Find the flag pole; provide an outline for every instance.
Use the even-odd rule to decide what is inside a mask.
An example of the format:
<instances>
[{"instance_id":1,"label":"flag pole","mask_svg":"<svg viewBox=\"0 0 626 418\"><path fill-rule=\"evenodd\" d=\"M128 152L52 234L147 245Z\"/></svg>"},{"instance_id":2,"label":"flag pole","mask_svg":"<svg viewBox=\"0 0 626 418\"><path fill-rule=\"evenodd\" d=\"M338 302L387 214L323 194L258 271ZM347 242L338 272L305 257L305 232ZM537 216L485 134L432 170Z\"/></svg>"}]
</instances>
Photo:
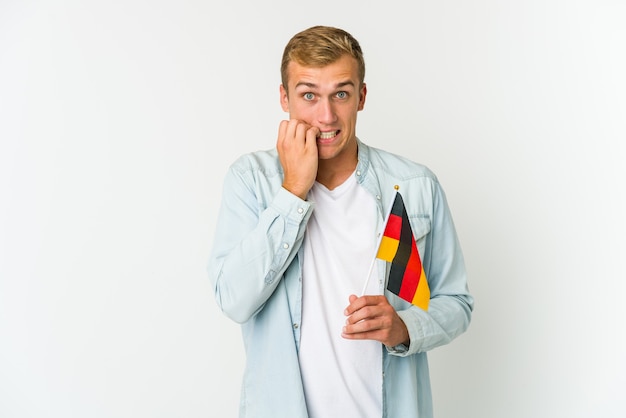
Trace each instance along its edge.
<instances>
[{"instance_id":1,"label":"flag pole","mask_svg":"<svg viewBox=\"0 0 626 418\"><path fill-rule=\"evenodd\" d=\"M376 256L374 256L370 265L365 283L362 290L360 294L360 296L363 296L369 283L369 280L373 270L373 268L375 264Z\"/></svg>"},{"instance_id":2,"label":"flag pole","mask_svg":"<svg viewBox=\"0 0 626 418\"><path fill-rule=\"evenodd\" d=\"M382 239L384 235L384 229L379 235L375 249L374 257L372 259L365 282L362 290L360 294L362 296L364 295L370 279L375 263L380 246ZM387 213L383 224L385 228L390 216L392 210L396 195L398 193L399 187L398 185L394 185L394 192L391 199Z\"/></svg>"}]
</instances>

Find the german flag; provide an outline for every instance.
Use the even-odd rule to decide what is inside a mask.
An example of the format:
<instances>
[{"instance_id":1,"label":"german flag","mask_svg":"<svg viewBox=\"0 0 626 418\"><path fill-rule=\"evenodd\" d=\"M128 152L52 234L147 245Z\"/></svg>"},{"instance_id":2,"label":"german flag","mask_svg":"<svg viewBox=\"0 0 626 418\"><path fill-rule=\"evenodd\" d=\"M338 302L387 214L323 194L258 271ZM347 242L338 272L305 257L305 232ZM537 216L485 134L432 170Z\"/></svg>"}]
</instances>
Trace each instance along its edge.
<instances>
[{"instance_id":1,"label":"german flag","mask_svg":"<svg viewBox=\"0 0 626 418\"><path fill-rule=\"evenodd\" d=\"M387 289L401 298L424 310L428 310L430 296L430 292L426 277L402 197L397 190L376 257L391 263L391 267L387 285Z\"/></svg>"}]
</instances>

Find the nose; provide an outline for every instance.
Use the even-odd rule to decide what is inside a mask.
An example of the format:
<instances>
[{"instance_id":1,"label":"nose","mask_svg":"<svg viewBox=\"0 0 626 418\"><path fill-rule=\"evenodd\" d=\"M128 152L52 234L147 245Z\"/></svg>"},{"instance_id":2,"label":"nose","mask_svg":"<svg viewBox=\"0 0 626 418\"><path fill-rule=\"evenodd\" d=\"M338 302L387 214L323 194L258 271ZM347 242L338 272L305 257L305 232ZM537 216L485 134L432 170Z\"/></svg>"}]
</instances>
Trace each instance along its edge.
<instances>
[{"instance_id":1,"label":"nose","mask_svg":"<svg viewBox=\"0 0 626 418\"><path fill-rule=\"evenodd\" d=\"M333 124L336 120L336 115L333 103L328 98L318 101L318 122L322 124Z\"/></svg>"}]
</instances>

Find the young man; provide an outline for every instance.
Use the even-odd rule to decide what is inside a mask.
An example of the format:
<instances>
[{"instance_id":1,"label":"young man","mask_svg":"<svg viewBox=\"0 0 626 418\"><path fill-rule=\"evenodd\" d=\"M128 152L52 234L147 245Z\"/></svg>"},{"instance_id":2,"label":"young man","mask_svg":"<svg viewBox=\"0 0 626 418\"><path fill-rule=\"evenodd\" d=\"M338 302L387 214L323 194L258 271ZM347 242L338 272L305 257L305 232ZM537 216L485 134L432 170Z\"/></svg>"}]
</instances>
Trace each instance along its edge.
<instances>
[{"instance_id":1,"label":"young man","mask_svg":"<svg viewBox=\"0 0 626 418\"><path fill-rule=\"evenodd\" d=\"M223 197L209 269L218 305L227 316L241 324L247 359L241 394L240 417L380 418L433 417L426 351L448 343L468 328L474 303L468 289L463 258L445 196L434 174L422 165L364 144L356 136L357 114L364 106L367 93L363 54L357 41L349 33L337 28L316 26L296 34L285 47L281 69L280 104L290 119L280 123L276 149L250 153L236 160L225 177ZM371 280L367 280L396 184L402 194L430 289L430 306L426 312L385 289L390 264L376 259Z\"/></svg>"}]
</instances>

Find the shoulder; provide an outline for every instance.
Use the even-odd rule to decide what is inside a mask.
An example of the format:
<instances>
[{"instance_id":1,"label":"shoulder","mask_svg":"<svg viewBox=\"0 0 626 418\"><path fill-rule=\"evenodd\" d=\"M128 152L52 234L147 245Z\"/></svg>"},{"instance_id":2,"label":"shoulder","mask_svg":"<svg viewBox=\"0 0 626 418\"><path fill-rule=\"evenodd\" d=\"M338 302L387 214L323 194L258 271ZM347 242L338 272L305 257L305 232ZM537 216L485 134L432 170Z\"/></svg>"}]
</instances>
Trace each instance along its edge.
<instances>
[{"instance_id":1,"label":"shoulder","mask_svg":"<svg viewBox=\"0 0 626 418\"><path fill-rule=\"evenodd\" d=\"M412 160L407 157L403 156L378 148L369 146L361 143L367 156L371 169L379 175L384 175L398 179L400 181L408 181L414 179L420 179L429 180L435 183L438 182L436 175L430 168L425 165Z\"/></svg>"},{"instance_id":2,"label":"shoulder","mask_svg":"<svg viewBox=\"0 0 626 418\"><path fill-rule=\"evenodd\" d=\"M241 174L250 173L262 173L267 176L277 175L282 173L282 168L279 161L277 152L274 148L267 150L260 150L247 153L240 156L231 164L230 171Z\"/></svg>"},{"instance_id":3,"label":"shoulder","mask_svg":"<svg viewBox=\"0 0 626 418\"><path fill-rule=\"evenodd\" d=\"M264 150L262 151L255 151L240 155L230 166L224 179L224 189L231 193L238 194L249 197L251 192L254 196L254 199L260 201L269 201L272 197L276 195L282 184L283 171L276 150Z\"/></svg>"}]
</instances>

